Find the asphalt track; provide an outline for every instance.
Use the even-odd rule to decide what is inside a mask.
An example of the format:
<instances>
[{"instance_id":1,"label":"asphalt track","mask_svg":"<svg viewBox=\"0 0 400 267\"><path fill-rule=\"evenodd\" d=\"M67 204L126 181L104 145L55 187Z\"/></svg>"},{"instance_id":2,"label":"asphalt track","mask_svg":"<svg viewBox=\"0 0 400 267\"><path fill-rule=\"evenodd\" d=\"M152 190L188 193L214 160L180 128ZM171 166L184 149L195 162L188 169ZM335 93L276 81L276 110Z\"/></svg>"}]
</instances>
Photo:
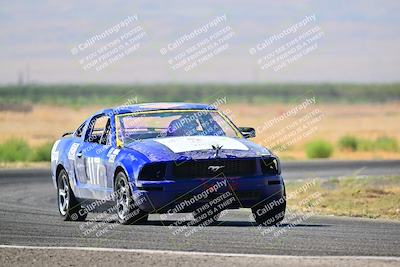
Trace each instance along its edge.
<instances>
[{"instance_id":1,"label":"asphalt track","mask_svg":"<svg viewBox=\"0 0 400 267\"><path fill-rule=\"evenodd\" d=\"M222 218L217 225L193 229L191 235L185 235L188 231L174 234L175 227L170 226L183 214L162 222L158 215L151 215L149 223L139 225L123 226L113 222L104 222L95 212L89 216L86 224L60 221L56 207L56 196L48 170L1 170L0 175L0 265L31 264L33 258L37 259L34 263L40 264L63 261L65 254L74 255L70 265L78 264L109 263L101 260L103 254L112 257L124 257L143 265L155 263L167 266L175 266L185 262L200 265L220 264L225 265L260 265L294 264L300 266L326 266L339 264L349 266L383 265L390 266L400 266L400 221L380 220L326 216L312 216L294 225L286 224L267 233L266 228L257 228L249 218L250 212L246 210L232 211ZM400 175L400 161L334 162L317 161L312 163L296 162L283 163L284 169L283 173L287 180L320 177L359 175ZM92 248L111 248L117 250L99 251ZM57 250L45 250L49 247L63 247ZM38 248L28 248L24 246L35 246ZM154 262L154 254L159 260ZM272 256L274 255L292 255L290 256ZM97 223L89 222L96 219ZM8 244L13 247L3 247ZM89 228L94 230L85 232Z\"/></svg>"}]
</instances>

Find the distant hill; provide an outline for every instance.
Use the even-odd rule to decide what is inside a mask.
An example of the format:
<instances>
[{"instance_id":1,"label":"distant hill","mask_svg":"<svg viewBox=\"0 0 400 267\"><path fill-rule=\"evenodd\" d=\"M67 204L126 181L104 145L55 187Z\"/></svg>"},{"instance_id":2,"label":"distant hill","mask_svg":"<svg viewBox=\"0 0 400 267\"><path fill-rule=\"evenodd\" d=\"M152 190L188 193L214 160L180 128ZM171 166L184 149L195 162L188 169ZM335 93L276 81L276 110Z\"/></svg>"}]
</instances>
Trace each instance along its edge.
<instances>
[{"instance_id":1,"label":"distant hill","mask_svg":"<svg viewBox=\"0 0 400 267\"><path fill-rule=\"evenodd\" d=\"M87 105L121 105L126 103L143 102L176 101L213 103L217 98L226 97L228 102L261 103L279 102L288 103L297 101L302 98L315 96L318 102L370 103L400 101L400 84L371 84L367 85L359 84L244 84L240 85L204 84L162 84L158 85L40 85L18 86L0 86L0 104L17 104L36 103L57 104L78 106Z\"/></svg>"}]
</instances>

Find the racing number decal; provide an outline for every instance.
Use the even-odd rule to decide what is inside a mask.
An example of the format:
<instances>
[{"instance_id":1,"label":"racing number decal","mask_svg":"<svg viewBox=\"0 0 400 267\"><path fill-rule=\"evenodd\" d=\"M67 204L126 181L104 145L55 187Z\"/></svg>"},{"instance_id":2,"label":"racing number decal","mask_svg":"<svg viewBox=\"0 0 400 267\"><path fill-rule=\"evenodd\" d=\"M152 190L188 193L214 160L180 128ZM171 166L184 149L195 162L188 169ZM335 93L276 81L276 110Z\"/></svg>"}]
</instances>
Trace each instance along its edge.
<instances>
[{"instance_id":1,"label":"racing number decal","mask_svg":"<svg viewBox=\"0 0 400 267\"><path fill-rule=\"evenodd\" d=\"M86 170L87 176L89 179L89 183L94 185L105 186L106 171L105 166L101 163L101 159L97 157L88 157L86 160Z\"/></svg>"}]
</instances>

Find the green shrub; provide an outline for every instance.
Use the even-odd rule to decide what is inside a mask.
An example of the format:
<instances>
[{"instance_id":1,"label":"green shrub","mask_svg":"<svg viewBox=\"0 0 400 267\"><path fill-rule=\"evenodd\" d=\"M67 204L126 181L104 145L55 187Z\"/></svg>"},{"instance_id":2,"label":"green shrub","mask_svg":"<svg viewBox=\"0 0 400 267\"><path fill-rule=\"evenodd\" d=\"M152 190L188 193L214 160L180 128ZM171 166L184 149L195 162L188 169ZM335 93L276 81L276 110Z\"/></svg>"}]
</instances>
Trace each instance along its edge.
<instances>
[{"instance_id":1,"label":"green shrub","mask_svg":"<svg viewBox=\"0 0 400 267\"><path fill-rule=\"evenodd\" d=\"M373 151L377 150L386 151L391 151L395 152L400 150L400 147L396 139L391 137L383 136L375 140L372 140L354 137L354 136L347 135L339 138L338 144L341 149L345 149L353 151Z\"/></svg>"},{"instance_id":2,"label":"green shrub","mask_svg":"<svg viewBox=\"0 0 400 267\"><path fill-rule=\"evenodd\" d=\"M46 143L38 147L33 151L31 159L33 161L50 161L51 159L51 155L52 143Z\"/></svg>"},{"instance_id":3,"label":"green shrub","mask_svg":"<svg viewBox=\"0 0 400 267\"><path fill-rule=\"evenodd\" d=\"M30 150L29 146L26 141L25 141L21 139L12 138L1 144L0 145L0 161L3 162L10 162L25 161L29 158L30 152Z\"/></svg>"},{"instance_id":4,"label":"green shrub","mask_svg":"<svg viewBox=\"0 0 400 267\"><path fill-rule=\"evenodd\" d=\"M349 135L347 135L340 138L338 143L340 148L343 149L347 150L356 151L357 149L358 144L358 140L356 137Z\"/></svg>"},{"instance_id":5,"label":"green shrub","mask_svg":"<svg viewBox=\"0 0 400 267\"><path fill-rule=\"evenodd\" d=\"M371 151L375 150L375 142L371 140L367 139L359 139L357 143L357 151Z\"/></svg>"},{"instance_id":6,"label":"green shrub","mask_svg":"<svg viewBox=\"0 0 400 267\"><path fill-rule=\"evenodd\" d=\"M399 150L399 146L397 140L393 138L385 136L381 136L383 137L379 137L375 142L375 146L377 150L392 151L397 151Z\"/></svg>"},{"instance_id":7,"label":"green shrub","mask_svg":"<svg viewBox=\"0 0 400 267\"><path fill-rule=\"evenodd\" d=\"M333 147L329 142L322 140L316 140L311 142L306 145L306 154L308 158L328 158L332 155L333 151Z\"/></svg>"}]
</instances>

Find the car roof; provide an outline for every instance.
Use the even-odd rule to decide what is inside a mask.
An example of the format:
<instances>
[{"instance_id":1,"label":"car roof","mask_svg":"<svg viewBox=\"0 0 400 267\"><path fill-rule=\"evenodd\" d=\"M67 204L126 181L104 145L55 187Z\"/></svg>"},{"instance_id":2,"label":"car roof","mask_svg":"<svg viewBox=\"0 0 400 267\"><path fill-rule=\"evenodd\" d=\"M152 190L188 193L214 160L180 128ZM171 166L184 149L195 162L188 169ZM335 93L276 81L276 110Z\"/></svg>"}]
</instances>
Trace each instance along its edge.
<instances>
[{"instance_id":1,"label":"car roof","mask_svg":"<svg viewBox=\"0 0 400 267\"><path fill-rule=\"evenodd\" d=\"M145 111L166 110L218 110L215 106L207 104L195 103L171 102L159 102L157 103L146 103L130 105L125 105L103 110L101 113L107 113L111 112L117 115L120 114L130 113L137 112Z\"/></svg>"}]
</instances>

